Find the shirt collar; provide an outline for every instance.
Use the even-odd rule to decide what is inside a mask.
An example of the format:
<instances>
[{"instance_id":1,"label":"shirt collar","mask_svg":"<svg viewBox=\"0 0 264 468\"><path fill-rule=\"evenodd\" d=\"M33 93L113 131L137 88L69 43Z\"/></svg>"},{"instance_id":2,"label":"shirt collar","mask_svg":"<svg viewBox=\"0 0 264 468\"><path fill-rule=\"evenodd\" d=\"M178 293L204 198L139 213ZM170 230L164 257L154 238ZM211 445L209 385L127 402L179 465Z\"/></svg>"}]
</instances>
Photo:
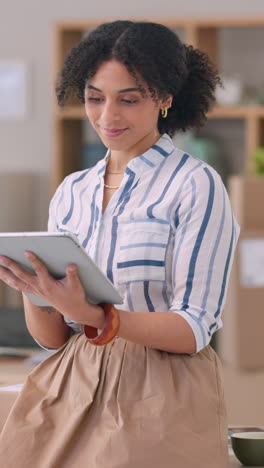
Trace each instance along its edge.
<instances>
[{"instance_id":1,"label":"shirt collar","mask_svg":"<svg viewBox=\"0 0 264 468\"><path fill-rule=\"evenodd\" d=\"M164 159L172 153L176 149L171 139L168 134L164 133L155 144L142 154L132 159L128 164L124 173L131 174L131 171L138 175L139 175L154 167L164 161ZM98 171L98 175L103 176L105 172L106 166L110 157L110 150L108 150L105 156L97 165Z\"/></svg>"}]
</instances>

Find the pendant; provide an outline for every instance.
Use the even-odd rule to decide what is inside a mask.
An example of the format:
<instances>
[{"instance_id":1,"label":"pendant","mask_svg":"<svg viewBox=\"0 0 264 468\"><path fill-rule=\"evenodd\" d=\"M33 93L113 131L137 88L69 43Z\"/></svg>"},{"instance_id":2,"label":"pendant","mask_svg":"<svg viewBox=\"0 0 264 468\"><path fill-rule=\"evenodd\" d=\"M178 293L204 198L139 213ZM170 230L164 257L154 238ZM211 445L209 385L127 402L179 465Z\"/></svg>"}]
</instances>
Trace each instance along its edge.
<instances>
[{"instance_id":1,"label":"pendant","mask_svg":"<svg viewBox=\"0 0 264 468\"><path fill-rule=\"evenodd\" d=\"M119 185L115 186L111 186L106 184L104 184L104 187L110 189L115 190L113 189L118 189L120 186Z\"/></svg>"}]
</instances>

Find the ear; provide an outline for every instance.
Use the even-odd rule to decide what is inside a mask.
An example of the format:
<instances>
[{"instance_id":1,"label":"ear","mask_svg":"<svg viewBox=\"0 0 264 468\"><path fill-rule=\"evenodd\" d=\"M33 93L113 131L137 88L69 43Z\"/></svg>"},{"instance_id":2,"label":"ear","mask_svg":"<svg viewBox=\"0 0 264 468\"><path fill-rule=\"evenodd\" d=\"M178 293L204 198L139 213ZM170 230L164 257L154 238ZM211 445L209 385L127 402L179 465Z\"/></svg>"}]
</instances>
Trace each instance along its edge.
<instances>
[{"instance_id":1,"label":"ear","mask_svg":"<svg viewBox=\"0 0 264 468\"><path fill-rule=\"evenodd\" d=\"M169 108L172 106L173 97L172 95L168 95L164 97L161 102L161 107L162 109Z\"/></svg>"}]
</instances>

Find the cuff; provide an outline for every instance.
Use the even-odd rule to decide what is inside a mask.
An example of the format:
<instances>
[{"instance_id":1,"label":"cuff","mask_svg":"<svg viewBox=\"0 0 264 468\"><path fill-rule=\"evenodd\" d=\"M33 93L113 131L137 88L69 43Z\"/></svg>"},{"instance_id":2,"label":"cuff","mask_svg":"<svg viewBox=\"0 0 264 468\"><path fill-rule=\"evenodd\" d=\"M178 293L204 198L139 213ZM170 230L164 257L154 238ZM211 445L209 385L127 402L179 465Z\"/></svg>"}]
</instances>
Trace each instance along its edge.
<instances>
[{"instance_id":1,"label":"cuff","mask_svg":"<svg viewBox=\"0 0 264 468\"><path fill-rule=\"evenodd\" d=\"M191 355L195 355L209 344L211 338L208 334L208 333L205 329L201 321L194 315L192 313L181 310L171 310L169 311L177 314L183 317L187 322L191 328L194 334L196 342L196 352L191 354Z\"/></svg>"}]
</instances>

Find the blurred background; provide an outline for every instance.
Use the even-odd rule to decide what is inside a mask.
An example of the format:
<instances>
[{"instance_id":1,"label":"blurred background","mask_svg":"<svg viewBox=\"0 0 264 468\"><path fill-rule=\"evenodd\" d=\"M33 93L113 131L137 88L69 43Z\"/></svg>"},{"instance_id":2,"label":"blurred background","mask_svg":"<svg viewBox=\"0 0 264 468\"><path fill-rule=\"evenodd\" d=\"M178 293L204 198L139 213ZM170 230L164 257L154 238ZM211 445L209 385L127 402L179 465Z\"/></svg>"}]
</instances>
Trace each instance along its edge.
<instances>
[{"instance_id":1,"label":"blurred background","mask_svg":"<svg viewBox=\"0 0 264 468\"><path fill-rule=\"evenodd\" d=\"M220 173L227 188L235 214L241 226L241 235L232 274L224 317L224 328L214 338L212 344L223 361L230 424L264 425L264 406L261 399L264 389L264 218L263 210L264 190L264 3L259 0L239 0L216 2L202 0L190 3L177 0L120 2L120 0L89 2L82 0L47 0L40 2L29 0L3 0L1 4L0 35L0 232L46 230L49 200L60 182L68 173L91 166L104 155L105 150L85 119L83 110L75 101L62 111L57 108L54 96L55 79L67 51L88 31L101 22L121 18L153 20L167 25L177 32L182 40L204 50L216 64L220 72L224 87L216 90L217 103L204 127L198 132L178 133L174 139L176 146L209 163ZM25 329L20 295L0 284L0 347L31 347L36 346Z\"/></svg>"}]
</instances>

